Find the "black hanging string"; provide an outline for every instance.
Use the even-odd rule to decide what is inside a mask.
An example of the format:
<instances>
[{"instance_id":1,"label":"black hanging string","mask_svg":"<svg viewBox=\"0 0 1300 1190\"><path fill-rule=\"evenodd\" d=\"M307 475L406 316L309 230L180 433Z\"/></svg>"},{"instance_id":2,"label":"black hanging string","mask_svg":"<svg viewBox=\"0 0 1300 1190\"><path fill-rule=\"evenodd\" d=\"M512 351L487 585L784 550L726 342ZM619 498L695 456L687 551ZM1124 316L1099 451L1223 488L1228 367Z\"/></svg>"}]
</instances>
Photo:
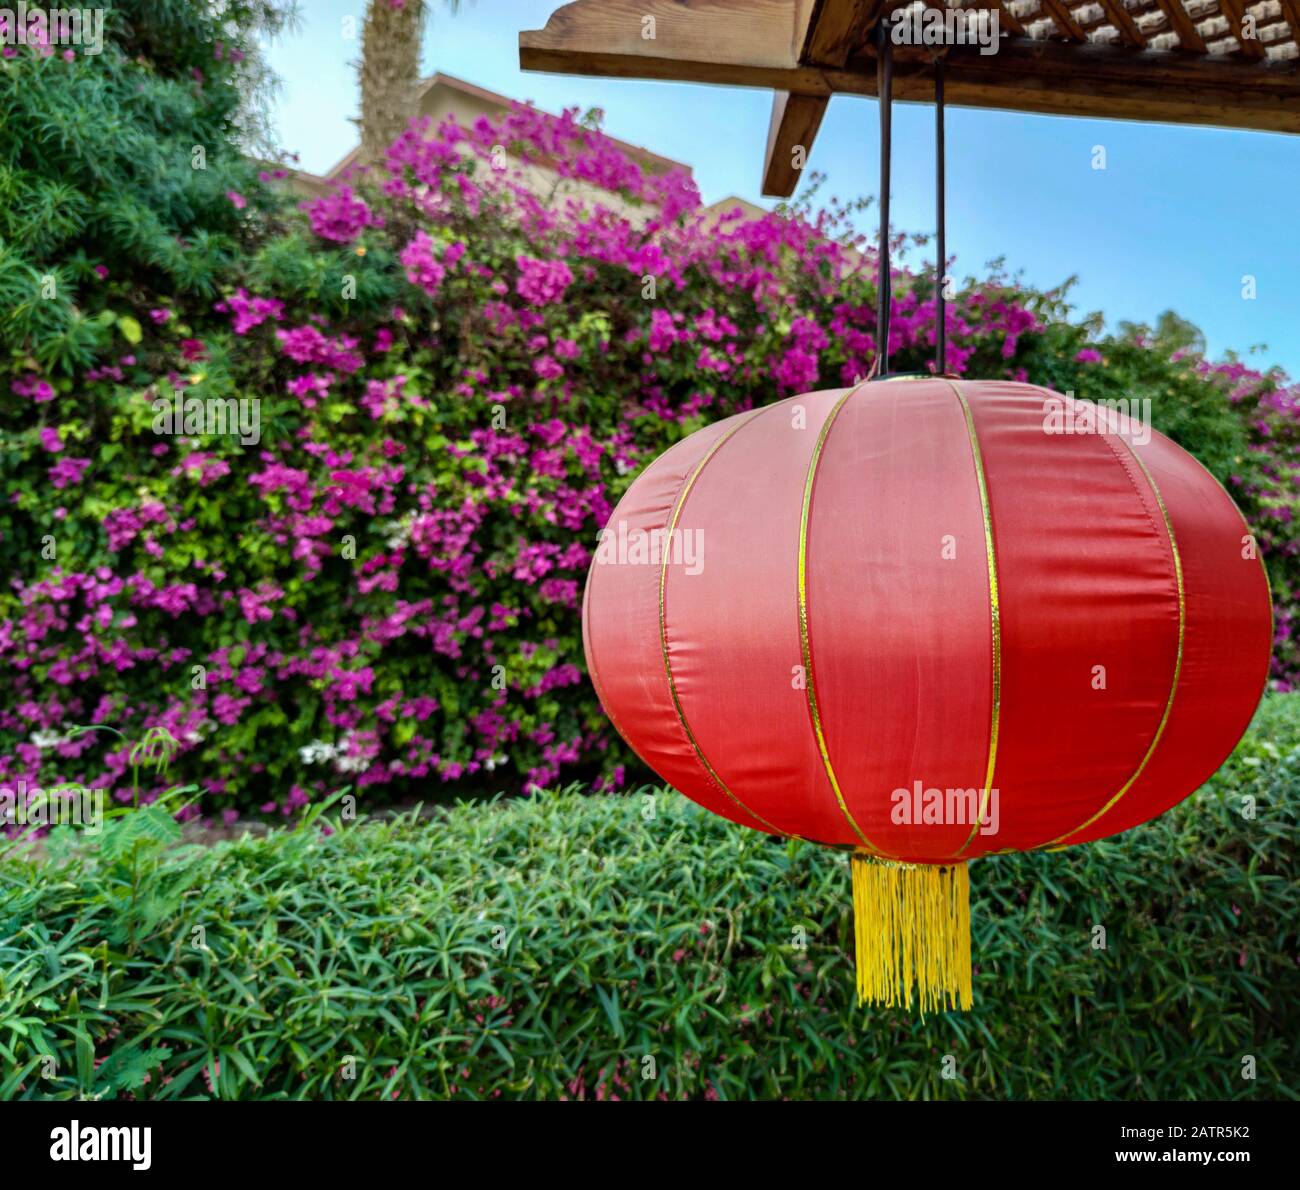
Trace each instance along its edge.
<instances>
[{"instance_id":1,"label":"black hanging string","mask_svg":"<svg viewBox=\"0 0 1300 1190\"><path fill-rule=\"evenodd\" d=\"M889 338L891 294L889 242L889 207L891 150L892 62L892 44L887 23L883 18L877 25L877 87L880 115L880 224L878 258L877 375L884 378L889 368Z\"/></svg>"},{"instance_id":2,"label":"black hanging string","mask_svg":"<svg viewBox=\"0 0 1300 1190\"><path fill-rule=\"evenodd\" d=\"M937 320L936 339L936 374L943 375L946 371L946 312L945 281L946 259L945 198L944 60L937 58L935 65L936 157L937 246L936 279Z\"/></svg>"}]
</instances>

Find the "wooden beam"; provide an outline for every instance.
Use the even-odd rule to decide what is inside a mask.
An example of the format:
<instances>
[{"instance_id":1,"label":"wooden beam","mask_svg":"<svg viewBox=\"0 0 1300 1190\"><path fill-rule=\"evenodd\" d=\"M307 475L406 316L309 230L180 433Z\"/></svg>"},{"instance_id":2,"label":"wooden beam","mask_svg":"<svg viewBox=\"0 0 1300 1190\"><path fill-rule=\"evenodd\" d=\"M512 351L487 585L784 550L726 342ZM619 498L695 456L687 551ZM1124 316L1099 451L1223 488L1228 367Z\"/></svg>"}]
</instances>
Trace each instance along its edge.
<instances>
[{"instance_id":1,"label":"wooden beam","mask_svg":"<svg viewBox=\"0 0 1300 1190\"><path fill-rule=\"evenodd\" d=\"M1098 0L1110 24L1119 32L1121 40L1127 45L1143 49L1147 43L1146 38L1124 5L1123 0Z\"/></svg>"},{"instance_id":2,"label":"wooden beam","mask_svg":"<svg viewBox=\"0 0 1300 1190\"><path fill-rule=\"evenodd\" d=\"M882 0L817 0L800 59L803 64L842 67L852 51L862 44L865 37L874 26L883 6Z\"/></svg>"},{"instance_id":3,"label":"wooden beam","mask_svg":"<svg viewBox=\"0 0 1300 1190\"><path fill-rule=\"evenodd\" d=\"M1026 36L1024 25L998 0L974 0L970 7L974 9L983 9L998 13L999 19L999 29L1005 29L1015 36L1021 37Z\"/></svg>"},{"instance_id":4,"label":"wooden beam","mask_svg":"<svg viewBox=\"0 0 1300 1190\"><path fill-rule=\"evenodd\" d=\"M561 55L571 62L567 73L587 73L582 64L585 58L692 64L702 67L778 70L795 68L799 62L792 35L800 10L788 0L745 0L741 3L718 0L574 0L554 11L543 30L523 31L519 36L521 66L526 69L549 69L529 63L555 61ZM676 72L667 77L690 77Z\"/></svg>"},{"instance_id":5,"label":"wooden beam","mask_svg":"<svg viewBox=\"0 0 1300 1190\"><path fill-rule=\"evenodd\" d=\"M828 105L830 97L777 91L774 96L763 174L762 193L767 196L788 197L793 194ZM802 66L843 67L851 53L861 42L879 14L882 0L801 0L796 6L796 57Z\"/></svg>"},{"instance_id":6,"label":"wooden beam","mask_svg":"<svg viewBox=\"0 0 1300 1190\"><path fill-rule=\"evenodd\" d=\"M1016 40L1004 43L998 54L984 57L968 49L956 50L947 57L946 93L949 104L1030 112L1278 131L1300 132L1300 62L1252 63L1233 58L1188 55L1093 44L1032 43ZM933 91L929 64L895 60L894 93L897 100L928 102ZM865 93L872 93L874 79L863 78Z\"/></svg>"},{"instance_id":7,"label":"wooden beam","mask_svg":"<svg viewBox=\"0 0 1300 1190\"><path fill-rule=\"evenodd\" d=\"M795 94L778 90L774 95L764 167L762 191L766 196L789 197L794 193L829 101L829 97Z\"/></svg>"},{"instance_id":8,"label":"wooden beam","mask_svg":"<svg viewBox=\"0 0 1300 1190\"><path fill-rule=\"evenodd\" d=\"M1142 50L1092 44L1077 45L1005 38L997 54L984 57L970 47L951 47L945 94L950 105L1050 114L1300 132L1300 59L1248 62L1240 58ZM521 33L521 64L525 69L625 78L647 78L756 87L824 97L837 92L874 96L875 72L775 64L773 57L789 59L789 27L785 25L779 54L767 46L765 61L753 63L728 44L684 47L692 58L664 55L662 43L648 54L640 39L608 41L586 27L586 12L646 11L661 0L594 0L581 0L559 12L582 8L582 19L555 27L556 16L541 33ZM931 103L934 92L930 61L895 54L895 99ZM736 9L727 9L726 24L735 24ZM788 22L791 8L782 9Z\"/></svg>"},{"instance_id":9,"label":"wooden beam","mask_svg":"<svg viewBox=\"0 0 1300 1190\"><path fill-rule=\"evenodd\" d=\"M1279 0L1281 6L1282 14L1291 33L1292 39L1300 49L1300 0Z\"/></svg>"},{"instance_id":10,"label":"wooden beam","mask_svg":"<svg viewBox=\"0 0 1300 1190\"><path fill-rule=\"evenodd\" d=\"M1244 37L1243 26L1244 5L1241 0L1218 0L1219 10L1227 21L1230 30L1238 42L1242 54L1248 58L1261 60L1264 56L1264 49L1257 30L1254 37Z\"/></svg>"},{"instance_id":11,"label":"wooden beam","mask_svg":"<svg viewBox=\"0 0 1300 1190\"><path fill-rule=\"evenodd\" d=\"M1086 35L1062 0L1040 0L1042 10L1046 12L1063 35L1077 42L1086 42Z\"/></svg>"},{"instance_id":12,"label":"wooden beam","mask_svg":"<svg viewBox=\"0 0 1300 1190\"><path fill-rule=\"evenodd\" d=\"M1206 55L1207 49L1205 41L1188 15L1181 0L1155 0L1169 25L1179 38L1179 48L1183 51Z\"/></svg>"}]
</instances>

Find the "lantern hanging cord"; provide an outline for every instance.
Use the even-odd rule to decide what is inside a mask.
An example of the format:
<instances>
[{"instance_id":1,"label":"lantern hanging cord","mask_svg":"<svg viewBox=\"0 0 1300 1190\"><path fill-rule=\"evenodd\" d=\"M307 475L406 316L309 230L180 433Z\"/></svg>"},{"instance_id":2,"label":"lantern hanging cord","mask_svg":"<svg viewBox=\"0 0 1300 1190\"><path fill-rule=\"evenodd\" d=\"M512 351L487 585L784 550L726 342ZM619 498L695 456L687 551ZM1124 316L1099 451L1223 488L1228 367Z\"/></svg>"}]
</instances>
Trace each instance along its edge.
<instances>
[{"instance_id":1,"label":"lantern hanging cord","mask_svg":"<svg viewBox=\"0 0 1300 1190\"><path fill-rule=\"evenodd\" d=\"M877 367L875 373L882 378L889 372L889 339L891 304L891 281L889 239L890 181L891 169L892 63L892 42L887 21L882 18L876 26L877 50L877 89L880 117L880 223L878 257Z\"/></svg>"},{"instance_id":2,"label":"lantern hanging cord","mask_svg":"<svg viewBox=\"0 0 1300 1190\"><path fill-rule=\"evenodd\" d=\"M946 372L946 288L945 160L944 60L940 56L935 63L936 167L936 251L936 375L943 376Z\"/></svg>"}]
</instances>

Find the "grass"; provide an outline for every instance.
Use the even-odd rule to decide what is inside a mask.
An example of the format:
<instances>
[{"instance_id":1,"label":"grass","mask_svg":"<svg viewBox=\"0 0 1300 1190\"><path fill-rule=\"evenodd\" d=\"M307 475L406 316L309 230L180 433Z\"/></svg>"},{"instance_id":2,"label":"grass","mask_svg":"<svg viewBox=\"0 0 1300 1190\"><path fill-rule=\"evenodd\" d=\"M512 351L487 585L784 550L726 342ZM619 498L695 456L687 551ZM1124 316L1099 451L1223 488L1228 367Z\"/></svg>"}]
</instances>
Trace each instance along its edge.
<instances>
[{"instance_id":1,"label":"grass","mask_svg":"<svg viewBox=\"0 0 1300 1190\"><path fill-rule=\"evenodd\" d=\"M997 857L971 865L976 1009L930 1017L854 1005L846 858L799 842L775 842L731 826L662 789L631 796L585 796L576 789L371 823L341 822L316 808L300 828L203 847L178 844L164 811L124 814L92 845L55 835L45 862L0 862L0 1098L768 1098L1297 1099L1300 1061L1299 887L1294 856L1300 796L1300 696L1270 696L1235 754L1207 786L1162 818L1117 838L1056 853ZM1096 925L1105 927L1107 949L1093 948Z\"/></svg>"}]
</instances>

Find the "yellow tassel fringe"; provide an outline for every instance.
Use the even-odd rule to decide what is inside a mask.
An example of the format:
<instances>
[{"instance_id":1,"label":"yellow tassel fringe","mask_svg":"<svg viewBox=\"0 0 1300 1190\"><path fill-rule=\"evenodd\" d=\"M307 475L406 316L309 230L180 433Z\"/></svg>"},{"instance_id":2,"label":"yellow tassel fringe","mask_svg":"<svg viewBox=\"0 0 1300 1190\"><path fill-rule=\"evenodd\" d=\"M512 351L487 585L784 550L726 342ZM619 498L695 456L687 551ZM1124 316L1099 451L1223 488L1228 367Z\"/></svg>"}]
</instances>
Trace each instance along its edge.
<instances>
[{"instance_id":1,"label":"yellow tassel fringe","mask_svg":"<svg viewBox=\"0 0 1300 1190\"><path fill-rule=\"evenodd\" d=\"M921 1012L944 1012L950 1007L970 1010L972 1003L968 867L964 862L944 866L904 864L878 860L864 853L854 853L851 859L858 1001L910 1008L914 986Z\"/></svg>"}]
</instances>

